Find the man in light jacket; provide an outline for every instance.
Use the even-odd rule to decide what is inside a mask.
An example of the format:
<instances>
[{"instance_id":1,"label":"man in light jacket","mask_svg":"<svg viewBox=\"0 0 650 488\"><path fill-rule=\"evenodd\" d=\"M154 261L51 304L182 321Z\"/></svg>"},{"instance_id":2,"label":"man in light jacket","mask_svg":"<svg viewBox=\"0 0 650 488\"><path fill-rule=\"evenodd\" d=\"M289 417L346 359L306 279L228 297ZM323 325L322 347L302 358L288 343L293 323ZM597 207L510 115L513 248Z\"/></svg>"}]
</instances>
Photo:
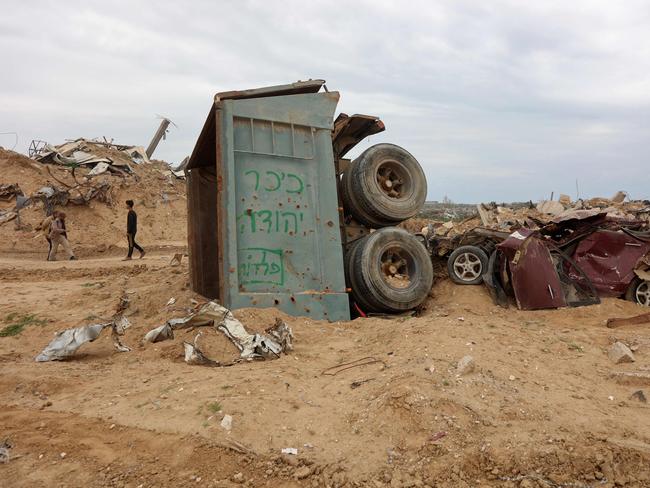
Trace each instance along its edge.
<instances>
[{"instance_id":1,"label":"man in light jacket","mask_svg":"<svg viewBox=\"0 0 650 488\"><path fill-rule=\"evenodd\" d=\"M56 255L59 245L63 246L64 250L68 255L70 260L76 260L76 258L67 239L65 220L65 212L59 211L56 218L53 221L50 226L50 230L49 237L53 246L50 251L48 260L52 261L56 261Z\"/></svg>"}]
</instances>

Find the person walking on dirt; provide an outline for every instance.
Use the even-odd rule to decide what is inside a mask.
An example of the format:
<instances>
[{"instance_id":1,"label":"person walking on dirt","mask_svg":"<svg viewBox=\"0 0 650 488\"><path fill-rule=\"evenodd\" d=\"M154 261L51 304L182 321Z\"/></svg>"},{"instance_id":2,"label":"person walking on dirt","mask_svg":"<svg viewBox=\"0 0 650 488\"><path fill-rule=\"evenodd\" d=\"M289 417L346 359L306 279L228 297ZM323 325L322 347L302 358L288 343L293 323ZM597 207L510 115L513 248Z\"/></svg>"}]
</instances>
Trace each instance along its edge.
<instances>
[{"instance_id":1,"label":"person walking on dirt","mask_svg":"<svg viewBox=\"0 0 650 488\"><path fill-rule=\"evenodd\" d=\"M49 236L52 246L48 258L51 261L56 261L56 254L58 250L58 246L62 245L69 257L69 260L76 260L76 258L67 239L67 235L65 221L66 216L64 212L57 212L56 218L52 222L50 226Z\"/></svg>"},{"instance_id":2,"label":"person walking on dirt","mask_svg":"<svg viewBox=\"0 0 650 488\"><path fill-rule=\"evenodd\" d=\"M134 248L140 252L140 260L144 257L146 253L144 249L136 243L135 238L137 231L137 215L133 208L134 204L133 200L127 200L126 203L128 209L127 222L128 255L124 260L131 260Z\"/></svg>"},{"instance_id":3,"label":"person walking on dirt","mask_svg":"<svg viewBox=\"0 0 650 488\"><path fill-rule=\"evenodd\" d=\"M47 242L48 242L48 251L46 260L50 261L50 255L52 248L52 241L49 236L51 224L57 217L58 211L53 211L53 213L45 218L36 228L37 231L43 231Z\"/></svg>"}]
</instances>

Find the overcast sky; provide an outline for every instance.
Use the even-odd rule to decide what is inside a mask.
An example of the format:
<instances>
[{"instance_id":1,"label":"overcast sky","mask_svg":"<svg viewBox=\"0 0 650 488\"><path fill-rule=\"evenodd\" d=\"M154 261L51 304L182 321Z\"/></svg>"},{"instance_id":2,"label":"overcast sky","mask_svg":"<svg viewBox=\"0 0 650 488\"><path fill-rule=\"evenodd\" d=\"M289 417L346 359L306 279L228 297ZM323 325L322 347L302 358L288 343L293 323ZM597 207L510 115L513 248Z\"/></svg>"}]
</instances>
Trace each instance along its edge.
<instances>
[{"instance_id":1,"label":"overcast sky","mask_svg":"<svg viewBox=\"0 0 650 488\"><path fill-rule=\"evenodd\" d=\"M215 93L315 78L325 78L329 89L341 92L340 111L378 115L387 129L354 150L352 155L377 142L395 142L414 154L426 170L431 201L446 196L457 202L535 200L562 192L576 197L576 178L581 196L609 196L621 188L635 198L650 198L650 1L642 1L422 1L189 1L0 1L0 53L0 132L18 132L17 150L25 153L32 138L58 144L69 138L105 136L121 143L146 146L158 125L157 114L166 115L176 123L154 156L176 164L191 152ZM0 135L0 146L14 147L14 135Z\"/></svg>"}]
</instances>

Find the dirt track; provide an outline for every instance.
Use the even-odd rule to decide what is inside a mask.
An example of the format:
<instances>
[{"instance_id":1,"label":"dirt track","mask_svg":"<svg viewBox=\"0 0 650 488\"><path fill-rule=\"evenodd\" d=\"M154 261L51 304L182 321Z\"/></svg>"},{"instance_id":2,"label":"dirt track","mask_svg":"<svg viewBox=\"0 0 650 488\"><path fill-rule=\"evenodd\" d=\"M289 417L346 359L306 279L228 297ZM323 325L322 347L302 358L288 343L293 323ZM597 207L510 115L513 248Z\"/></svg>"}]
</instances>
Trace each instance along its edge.
<instances>
[{"instance_id":1,"label":"dirt track","mask_svg":"<svg viewBox=\"0 0 650 488\"><path fill-rule=\"evenodd\" d=\"M274 310L240 310L235 315L248 327L259 331L281 315L295 329L295 352L276 361L247 363L221 369L186 365L182 360L182 340L191 340L196 332L180 332L173 341L144 346L139 342L146 331L174 316L183 316L193 294L187 288L187 267L169 267L169 255L157 254L129 262L108 258L53 263L31 260L0 259L0 318L3 328L9 314L32 314L45 325L31 324L17 337L0 337L0 438L9 438L15 459L0 467L3 486L235 486L445 486L650 486L650 406L629 398L638 388L650 393L650 379L637 379L635 384L621 384L609 375L620 370L650 373L650 326L605 329L607 317L635 315L643 311L633 304L612 299L593 307L542 312L522 312L494 307L482 287L460 287L444 282L435 287L427 310L419 318L365 319L335 324L285 316ZM132 353L113 353L109 334L82 348L78 356L66 362L35 363L33 359L57 330L93 322L111 315L121 292L131 296L126 343L133 347ZM636 364L612 365L604 351L615 338L637 345ZM330 376L321 374L329 367L370 356L379 361ZM478 365L474 373L459 377L454 367L459 359L470 353ZM219 426L223 413L234 416L230 434ZM298 457L279 455L284 446L298 448ZM219 354L233 354L227 342L215 343ZM170 297L178 299L172 307L165 307Z\"/></svg>"}]
</instances>

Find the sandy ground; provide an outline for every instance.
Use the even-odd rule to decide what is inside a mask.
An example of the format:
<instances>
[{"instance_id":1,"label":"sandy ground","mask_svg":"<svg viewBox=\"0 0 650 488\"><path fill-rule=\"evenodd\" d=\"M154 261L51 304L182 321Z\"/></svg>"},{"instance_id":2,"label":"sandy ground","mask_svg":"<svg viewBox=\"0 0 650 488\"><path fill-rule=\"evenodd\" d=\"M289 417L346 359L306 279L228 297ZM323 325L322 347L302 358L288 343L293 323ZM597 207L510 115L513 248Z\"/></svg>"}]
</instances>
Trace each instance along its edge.
<instances>
[{"instance_id":1,"label":"sandy ground","mask_svg":"<svg viewBox=\"0 0 650 488\"><path fill-rule=\"evenodd\" d=\"M632 316L645 311L632 303L611 299L592 307L528 313L494 306L482 287L461 287L444 281L435 286L425 311L418 317L375 318L333 323L287 316L275 310L238 310L235 314L249 329L260 330L281 316L295 330L295 351L274 361L242 363L226 368L191 366L182 361L182 340L192 340L197 331L179 332L173 341L143 345L140 340L147 331L173 317L183 317L195 296L188 288L188 269L169 266L170 251L161 250L129 263L105 254L73 262L51 262L4 254L0 258L0 329L26 315L33 318L20 335L0 338L0 440L9 439L11 460L0 466L1 487L109 486L113 487L234 486L547 487L650 486L650 406L630 397L640 388L650 397L650 325L606 329L606 318ZM111 315L122 293L132 298L127 314L133 325L123 340L134 349L127 353L114 353L109 333L84 346L71 361L37 363L33 360L59 329L101 321ZM607 348L617 339L635 348L636 363L614 365L607 357ZM476 362L475 371L459 377L455 364L469 354ZM211 347L215 356L233 355L232 345L215 340ZM329 368L365 358L366 363L331 375ZM224 414L234 417L231 432L219 426ZM298 456L280 454L286 446L298 449ZM618 372L639 372L636 378L615 377Z\"/></svg>"}]
</instances>

